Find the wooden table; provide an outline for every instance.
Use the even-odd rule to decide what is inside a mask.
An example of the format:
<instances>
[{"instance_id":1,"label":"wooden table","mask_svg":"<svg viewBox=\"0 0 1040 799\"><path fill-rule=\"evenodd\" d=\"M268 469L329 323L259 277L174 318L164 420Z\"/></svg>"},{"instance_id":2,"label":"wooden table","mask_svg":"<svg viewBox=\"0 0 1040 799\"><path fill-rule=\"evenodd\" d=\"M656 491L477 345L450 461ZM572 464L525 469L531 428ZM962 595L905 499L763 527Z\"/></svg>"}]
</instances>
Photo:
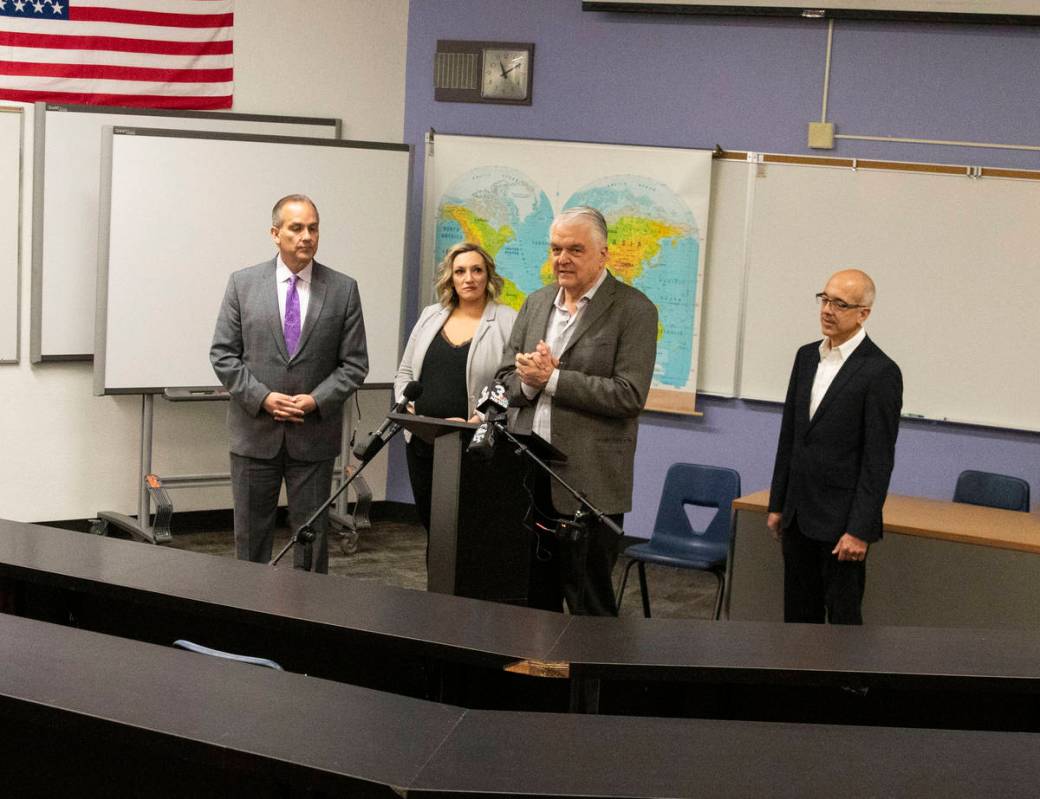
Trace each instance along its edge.
<instances>
[{"instance_id":1,"label":"wooden table","mask_svg":"<svg viewBox=\"0 0 1040 799\"><path fill-rule=\"evenodd\" d=\"M939 500L891 495L884 506L884 538L869 550L863 620L868 624L954 627L1040 629L1040 521L1040 514L1017 512ZM737 518L728 601L729 619L782 621L782 556L765 525L769 491L761 491L734 500Z\"/></svg>"}]
</instances>

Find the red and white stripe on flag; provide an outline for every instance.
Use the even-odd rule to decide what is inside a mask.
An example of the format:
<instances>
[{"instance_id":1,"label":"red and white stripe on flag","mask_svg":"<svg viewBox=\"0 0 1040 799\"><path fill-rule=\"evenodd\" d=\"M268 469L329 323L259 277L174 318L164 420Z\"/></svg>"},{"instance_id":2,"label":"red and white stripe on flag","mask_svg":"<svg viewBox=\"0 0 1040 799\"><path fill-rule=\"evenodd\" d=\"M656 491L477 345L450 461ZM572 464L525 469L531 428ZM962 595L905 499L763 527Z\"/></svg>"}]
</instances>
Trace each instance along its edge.
<instances>
[{"instance_id":1,"label":"red and white stripe on flag","mask_svg":"<svg viewBox=\"0 0 1040 799\"><path fill-rule=\"evenodd\" d=\"M233 91L233 0L0 0L0 98L19 101L189 109L231 108Z\"/></svg>"}]
</instances>

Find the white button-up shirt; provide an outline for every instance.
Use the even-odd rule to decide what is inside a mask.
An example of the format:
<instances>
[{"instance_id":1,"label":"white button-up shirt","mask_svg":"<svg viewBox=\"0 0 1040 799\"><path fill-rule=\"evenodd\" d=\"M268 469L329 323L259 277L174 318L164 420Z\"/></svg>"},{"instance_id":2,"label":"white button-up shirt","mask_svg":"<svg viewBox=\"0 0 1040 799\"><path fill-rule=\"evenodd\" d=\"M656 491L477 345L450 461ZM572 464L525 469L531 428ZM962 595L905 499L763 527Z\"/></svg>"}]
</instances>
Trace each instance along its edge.
<instances>
[{"instance_id":1,"label":"white button-up shirt","mask_svg":"<svg viewBox=\"0 0 1040 799\"><path fill-rule=\"evenodd\" d=\"M812 388L809 414L812 419L828 389L843 365L865 338L866 334L864 327L860 327L859 331L847 341L835 348L830 347L829 338L824 338L819 347L820 357L820 362L817 368Z\"/></svg>"},{"instance_id":2,"label":"white button-up shirt","mask_svg":"<svg viewBox=\"0 0 1040 799\"><path fill-rule=\"evenodd\" d=\"M604 267L595 283L579 298L573 316L568 310L564 301L564 289L560 288L554 301L554 307L550 312L545 340L553 356L558 358L566 348L581 317L582 313L606 278L607 271ZM531 430L546 441L551 443L551 416L552 398L556 391L559 379L558 367L552 373L546 385L539 395L538 390L522 382L521 389L528 400L538 396Z\"/></svg>"}]
</instances>

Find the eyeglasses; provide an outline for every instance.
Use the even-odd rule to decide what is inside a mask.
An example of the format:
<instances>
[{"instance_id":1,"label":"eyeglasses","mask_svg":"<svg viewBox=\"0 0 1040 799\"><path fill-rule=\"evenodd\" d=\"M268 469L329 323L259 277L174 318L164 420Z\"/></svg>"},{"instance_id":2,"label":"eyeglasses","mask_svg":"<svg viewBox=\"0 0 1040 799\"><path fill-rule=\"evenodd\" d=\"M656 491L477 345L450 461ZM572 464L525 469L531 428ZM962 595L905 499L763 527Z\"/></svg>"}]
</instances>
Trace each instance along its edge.
<instances>
[{"instance_id":1,"label":"eyeglasses","mask_svg":"<svg viewBox=\"0 0 1040 799\"><path fill-rule=\"evenodd\" d=\"M817 293L815 296L818 304L822 307L830 305L832 309L839 312L843 312L852 309L856 309L868 307L860 304L853 304L847 303L839 299L830 298L824 293Z\"/></svg>"}]
</instances>

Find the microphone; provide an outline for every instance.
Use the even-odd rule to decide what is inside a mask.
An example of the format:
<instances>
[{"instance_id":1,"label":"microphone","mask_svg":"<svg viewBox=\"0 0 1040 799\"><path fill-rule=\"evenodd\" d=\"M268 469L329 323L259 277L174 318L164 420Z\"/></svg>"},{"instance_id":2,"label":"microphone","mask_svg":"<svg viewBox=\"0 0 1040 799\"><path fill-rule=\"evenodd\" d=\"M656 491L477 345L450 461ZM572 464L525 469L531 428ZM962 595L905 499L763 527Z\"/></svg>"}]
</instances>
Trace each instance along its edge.
<instances>
[{"instance_id":1,"label":"microphone","mask_svg":"<svg viewBox=\"0 0 1040 799\"><path fill-rule=\"evenodd\" d=\"M506 388L500 383L496 383L491 386L485 386L482 390L477 405L477 410L485 414L484 420L475 433L467 449L467 453L471 453L483 459L490 459L494 453L496 434L496 423L504 419L509 406Z\"/></svg>"},{"instance_id":2,"label":"microphone","mask_svg":"<svg viewBox=\"0 0 1040 799\"><path fill-rule=\"evenodd\" d=\"M353 454L365 464L372 459L383 447L400 429L400 425L386 418L378 428L356 444L353 449ZM417 381L411 381L404 387L402 399L392 408L392 413L402 413L406 411L409 403L419 398L423 392L423 385Z\"/></svg>"}]
</instances>

